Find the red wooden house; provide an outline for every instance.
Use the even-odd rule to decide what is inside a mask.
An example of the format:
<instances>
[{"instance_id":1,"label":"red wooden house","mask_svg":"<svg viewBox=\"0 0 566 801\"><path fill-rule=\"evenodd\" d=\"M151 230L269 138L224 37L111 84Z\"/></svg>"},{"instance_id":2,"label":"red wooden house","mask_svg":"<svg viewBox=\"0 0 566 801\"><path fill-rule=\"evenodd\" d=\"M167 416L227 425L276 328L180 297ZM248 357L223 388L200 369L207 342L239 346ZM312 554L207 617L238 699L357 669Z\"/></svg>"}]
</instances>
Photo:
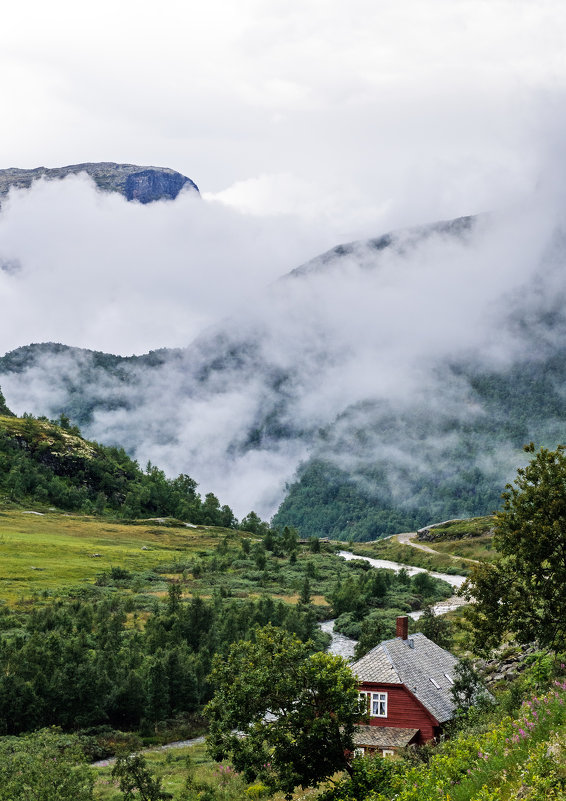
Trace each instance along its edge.
<instances>
[{"instance_id":1,"label":"red wooden house","mask_svg":"<svg viewBox=\"0 0 566 801\"><path fill-rule=\"evenodd\" d=\"M353 738L358 752L381 752L383 756L391 755L400 748L414 744L421 744L438 739L443 725L453 717L455 707L451 695L455 667L458 659L420 633L408 636L408 617L398 617L397 622L397 637L380 644L351 666L360 683L360 693L366 701L369 715L369 725L359 725Z\"/></svg>"}]
</instances>

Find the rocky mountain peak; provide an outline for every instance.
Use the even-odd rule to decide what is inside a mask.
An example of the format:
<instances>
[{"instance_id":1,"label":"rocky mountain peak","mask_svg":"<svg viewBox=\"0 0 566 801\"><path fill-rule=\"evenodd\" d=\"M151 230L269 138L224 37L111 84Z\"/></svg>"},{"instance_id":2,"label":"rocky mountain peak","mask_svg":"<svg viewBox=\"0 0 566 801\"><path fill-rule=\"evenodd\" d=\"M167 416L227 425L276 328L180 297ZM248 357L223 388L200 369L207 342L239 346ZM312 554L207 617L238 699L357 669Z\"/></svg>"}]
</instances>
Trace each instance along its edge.
<instances>
[{"instance_id":1,"label":"rocky mountain peak","mask_svg":"<svg viewBox=\"0 0 566 801\"><path fill-rule=\"evenodd\" d=\"M85 163L56 168L39 167L32 169L9 168L0 171L0 200L7 195L11 188L29 188L34 181L42 178L48 180L62 180L68 176L87 173L101 191L121 193L128 201L135 200L144 204L163 199L175 199L184 187L199 193L197 185L189 178L170 168L103 162L97 163Z\"/></svg>"}]
</instances>

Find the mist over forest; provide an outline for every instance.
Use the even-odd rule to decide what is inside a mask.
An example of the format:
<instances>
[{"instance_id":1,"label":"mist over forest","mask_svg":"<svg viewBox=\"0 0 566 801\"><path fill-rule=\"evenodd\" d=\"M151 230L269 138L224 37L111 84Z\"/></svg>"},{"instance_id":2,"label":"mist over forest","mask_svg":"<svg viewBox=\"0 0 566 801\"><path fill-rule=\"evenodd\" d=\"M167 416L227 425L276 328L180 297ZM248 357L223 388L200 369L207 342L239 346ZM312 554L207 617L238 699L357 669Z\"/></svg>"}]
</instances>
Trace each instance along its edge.
<instances>
[{"instance_id":1,"label":"mist over forest","mask_svg":"<svg viewBox=\"0 0 566 801\"><path fill-rule=\"evenodd\" d=\"M552 182L534 195L503 211L391 232L378 231L373 239L340 244L300 266L285 262L306 249L305 239L278 252L285 225L276 231L262 228L252 248L253 221L243 222L240 231L234 215L187 196L145 207L100 194L87 180L72 178L52 187L40 182L27 192L15 192L0 216L3 249L2 289L11 294L18 313L65 315L90 316L101 330L147 325L151 335L164 315L193 315L177 335L186 345L127 358L74 347L71 342L14 349L0 360L0 383L10 408L53 418L65 412L90 439L123 447L143 465L149 460L173 475L190 472L204 492L213 489L241 516L252 509L269 518L285 499L275 521L298 525L306 534L348 533L364 539L440 518L490 512L498 505L500 492L523 459L523 443L553 444L564 439L564 292L561 279L564 244L560 193ZM8 342L19 336L8 315L1 324ZM72 290L57 302L63 283ZM177 286L167 284L175 271ZM224 300L215 307L214 293Z\"/></svg>"}]
</instances>

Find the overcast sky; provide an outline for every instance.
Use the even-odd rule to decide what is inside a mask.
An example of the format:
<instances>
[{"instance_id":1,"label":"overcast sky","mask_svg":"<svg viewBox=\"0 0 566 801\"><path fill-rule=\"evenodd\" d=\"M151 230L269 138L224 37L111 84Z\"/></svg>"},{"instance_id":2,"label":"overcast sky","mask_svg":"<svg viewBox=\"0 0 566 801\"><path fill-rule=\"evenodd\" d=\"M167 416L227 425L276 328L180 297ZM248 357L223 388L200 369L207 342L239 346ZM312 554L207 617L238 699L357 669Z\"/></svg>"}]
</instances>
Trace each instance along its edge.
<instances>
[{"instance_id":1,"label":"overcast sky","mask_svg":"<svg viewBox=\"0 0 566 801\"><path fill-rule=\"evenodd\" d=\"M507 206L532 193L561 150L566 62L566 6L559 0L240 0L176 1L145 4L129 0L86 2L26 0L3 7L0 31L1 167L57 166L85 161L111 161L170 166L191 177L200 187L208 211L124 211L124 203L95 201L75 185L59 195L35 191L33 200L15 197L0 222L0 257L21 260L24 270L19 282L0 280L0 350L48 339L125 353L166 345L182 345L249 294L255 283L265 283L338 242L379 234L388 229ZM100 304L96 320L85 321L84 288L99 280L93 299ZM84 230L83 239L71 248L68 231ZM111 307L101 279L110 273ZM157 314L147 322L149 297ZM159 260L157 243L169 243ZM54 270L58 276L57 298L52 284ZM153 289L166 278L169 288ZM183 229L180 216L193 221ZM99 224L86 231L95 215Z\"/></svg>"}]
</instances>

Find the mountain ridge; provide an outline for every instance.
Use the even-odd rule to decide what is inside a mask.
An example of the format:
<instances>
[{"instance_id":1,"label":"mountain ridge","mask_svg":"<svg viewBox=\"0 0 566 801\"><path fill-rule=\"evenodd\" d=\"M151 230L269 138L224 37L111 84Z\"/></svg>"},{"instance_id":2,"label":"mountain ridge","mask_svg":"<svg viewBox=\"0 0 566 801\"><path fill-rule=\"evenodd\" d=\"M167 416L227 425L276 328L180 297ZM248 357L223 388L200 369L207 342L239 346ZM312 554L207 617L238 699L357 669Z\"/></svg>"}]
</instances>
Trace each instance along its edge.
<instances>
[{"instance_id":1,"label":"mountain ridge","mask_svg":"<svg viewBox=\"0 0 566 801\"><path fill-rule=\"evenodd\" d=\"M7 196L11 188L22 189L29 189L35 181L42 179L47 180L62 180L71 175L88 174L101 191L121 193L128 201L135 200L143 204L165 199L175 199L183 188L199 192L197 185L189 178L170 168L116 163L112 162L87 162L78 164L55 168L39 167L30 169L10 168L0 170L0 201Z\"/></svg>"}]
</instances>

